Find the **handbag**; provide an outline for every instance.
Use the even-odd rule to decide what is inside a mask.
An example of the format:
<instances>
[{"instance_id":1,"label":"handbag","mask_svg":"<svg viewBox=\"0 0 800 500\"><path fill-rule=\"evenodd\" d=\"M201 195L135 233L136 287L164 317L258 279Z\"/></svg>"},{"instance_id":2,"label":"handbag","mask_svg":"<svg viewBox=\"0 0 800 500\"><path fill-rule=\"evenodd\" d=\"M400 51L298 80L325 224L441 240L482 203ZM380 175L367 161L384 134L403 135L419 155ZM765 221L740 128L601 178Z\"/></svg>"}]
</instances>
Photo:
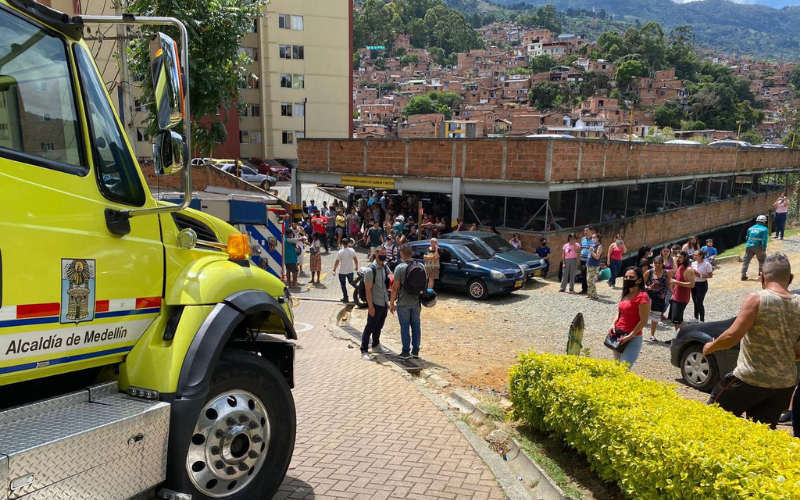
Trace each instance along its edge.
<instances>
[{"instance_id":1,"label":"handbag","mask_svg":"<svg viewBox=\"0 0 800 500\"><path fill-rule=\"evenodd\" d=\"M617 351L621 353L627 348L628 342L621 344L619 340L622 336L628 334L622 330L616 329L613 334L608 334L605 339L603 345L609 348Z\"/></svg>"}]
</instances>

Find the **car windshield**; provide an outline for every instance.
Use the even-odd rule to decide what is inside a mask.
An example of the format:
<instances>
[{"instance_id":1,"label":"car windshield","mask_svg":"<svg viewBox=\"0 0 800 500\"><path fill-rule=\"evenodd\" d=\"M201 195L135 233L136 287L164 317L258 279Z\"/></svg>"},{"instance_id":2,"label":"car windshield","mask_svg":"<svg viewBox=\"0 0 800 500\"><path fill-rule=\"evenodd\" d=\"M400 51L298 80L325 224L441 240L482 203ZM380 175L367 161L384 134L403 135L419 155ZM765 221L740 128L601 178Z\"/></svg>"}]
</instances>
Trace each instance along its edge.
<instances>
[{"instance_id":1,"label":"car windshield","mask_svg":"<svg viewBox=\"0 0 800 500\"><path fill-rule=\"evenodd\" d=\"M480 260L485 259L491 259L492 255L476 243L469 243L459 246L458 251L459 255L461 255L464 260L468 262Z\"/></svg>"},{"instance_id":2,"label":"car windshield","mask_svg":"<svg viewBox=\"0 0 800 500\"><path fill-rule=\"evenodd\" d=\"M487 238L482 238L482 241L496 252L501 253L512 251L516 250L512 245L497 235L494 235Z\"/></svg>"}]
</instances>

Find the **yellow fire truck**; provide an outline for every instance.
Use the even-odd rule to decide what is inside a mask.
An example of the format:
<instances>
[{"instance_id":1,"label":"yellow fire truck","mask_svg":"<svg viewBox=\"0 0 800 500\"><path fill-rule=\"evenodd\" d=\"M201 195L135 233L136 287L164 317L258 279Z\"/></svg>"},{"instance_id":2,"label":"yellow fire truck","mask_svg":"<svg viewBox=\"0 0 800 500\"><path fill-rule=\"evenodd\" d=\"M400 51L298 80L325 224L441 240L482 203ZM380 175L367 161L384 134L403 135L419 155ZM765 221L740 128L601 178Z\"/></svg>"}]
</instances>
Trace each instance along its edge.
<instances>
[{"instance_id":1,"label":"yellow fire truck","mask_svg":"<svg viewBox=\"0 0 800 500\"><path fill-rule=\"evenodd\" d=\"M189 77L187 29L177 19L131 16L68 16L29 0L0 0L0 499L93 499L160 498L187 500L218 498L246 500L271 499L286 474L294 447L296 420L292 395L295 333L289 293L282 282L251 263L250 239L222 221L187 208L191 199ZM159 131L154 138L154 163L158 175L182 174L185 193L181 205L158 202L152 198L83 35L84 23L171 26L181 35L178 42L161 32L151 41L150 50ZM173 129L182 122L185 139Z\"/></svg>"}]
</instances>

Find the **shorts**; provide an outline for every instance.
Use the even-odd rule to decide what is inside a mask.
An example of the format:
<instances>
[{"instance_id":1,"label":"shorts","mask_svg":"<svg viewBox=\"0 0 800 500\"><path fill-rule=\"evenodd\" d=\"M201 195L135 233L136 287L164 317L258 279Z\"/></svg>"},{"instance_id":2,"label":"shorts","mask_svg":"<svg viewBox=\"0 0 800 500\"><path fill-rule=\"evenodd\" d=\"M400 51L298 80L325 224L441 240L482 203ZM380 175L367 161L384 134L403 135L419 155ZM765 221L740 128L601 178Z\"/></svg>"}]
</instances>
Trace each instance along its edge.
<instances>
[{"instance_id":1,"label":"shorts","mask_svg":"<svg viewBox=\"0 0 800 500\"><path fill-rule=\"evenodd\" d=\"M286 263L286 267L287 273L291 273L295 274L298 272L298 268L297 263Z\"/></svg>"},{"instance_id":2,"label":"shorts","mask_svg":"<svg viewBox=\"0 0 800 500\"><path fill-rule=\"evenodd\" d=\"M670 305L669 318L673 324L680 324L684 323L684 312L688 304L689 303L679 302L672 300Z\"/></svg>"}]
</instances>

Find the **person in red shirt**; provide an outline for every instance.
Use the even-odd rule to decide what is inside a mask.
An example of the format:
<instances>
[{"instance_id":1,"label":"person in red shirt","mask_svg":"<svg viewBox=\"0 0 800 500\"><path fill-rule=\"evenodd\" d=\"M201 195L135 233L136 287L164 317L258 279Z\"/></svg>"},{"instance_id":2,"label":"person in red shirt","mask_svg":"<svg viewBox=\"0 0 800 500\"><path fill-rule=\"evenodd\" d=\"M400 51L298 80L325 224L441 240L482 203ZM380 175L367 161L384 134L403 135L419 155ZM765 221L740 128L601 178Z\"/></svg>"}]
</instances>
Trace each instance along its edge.
<instances>
[{"instance_id":1,"label":"person in red shirt","mask_svg":"<svg viewBox=\"0 0 800 500\"><path fill-rule=\"evenodd\" d=\"M622 298L618 306L618 314L608 332L609 335L618 337L620 344L624 346L624 351L613 350L615 360L628 363L631 368L638 358L642 347L642 330L648 321L651 306L649 296L644 290L644 281L641 269L637 267L629 267L624 274Z\"/></svg>"},{"instance_id":2,"label":"person in red shirt","mask_svg":"<svg viewBox=\"0 0 800 500\"><path fill-rule=\"evenodd\" d=\"M325 248L326 253L328 253L329 249L326 226L328 218L321 216L319 211L316 211L313 219L311 220L312 224L313 232L319 234L319 239Z\"/></svg>"},{"instance_id":3,"label":"person in red shirt","mask_svg":"<svg viewBox=\"0 0 800 500\"><path fill-rule=\"evenodd\" d=\"M680 329L684 323L684 312L691 298L691 291L695 286L695 273L692 267L688 253L681 250L676 258L676 270L670 282L674 285L672 296L669 315L670 319L674 326L676 331ZM672 341L667 341L668 344Z\"/></svg>"}]
</instances>

